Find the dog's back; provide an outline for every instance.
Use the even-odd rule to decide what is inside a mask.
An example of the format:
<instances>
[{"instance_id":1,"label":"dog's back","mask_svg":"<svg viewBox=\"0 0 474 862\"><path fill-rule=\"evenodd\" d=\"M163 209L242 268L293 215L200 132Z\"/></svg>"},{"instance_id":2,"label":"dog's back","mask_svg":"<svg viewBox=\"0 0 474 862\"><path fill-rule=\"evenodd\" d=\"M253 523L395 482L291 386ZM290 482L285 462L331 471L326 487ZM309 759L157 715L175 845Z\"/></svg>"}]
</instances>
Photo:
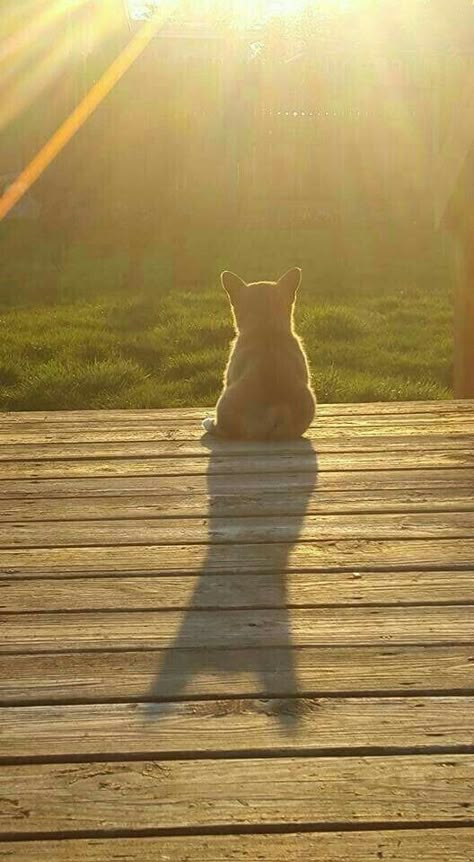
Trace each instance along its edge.
<instances>
[{"instance_id":1,"label":"dog's back","mask_svg":"<svg viewBox=\"0 0 474 862\"><path fill-rule=\"evenodd\" d=\"M300 270L291 270L277 282L246 283L231 273L222 273L222 283L229 295L236 325L237 335L232 348L224 379L224 388L216 409L216 422L212 429L209 423L204 427L219 435L236 439L279 440L295 438L302 435L314 418L315 400L310 386L308 366L302 343L293 331L292 315L296 291L301 277Z\"/></svg>"}]
</instances>

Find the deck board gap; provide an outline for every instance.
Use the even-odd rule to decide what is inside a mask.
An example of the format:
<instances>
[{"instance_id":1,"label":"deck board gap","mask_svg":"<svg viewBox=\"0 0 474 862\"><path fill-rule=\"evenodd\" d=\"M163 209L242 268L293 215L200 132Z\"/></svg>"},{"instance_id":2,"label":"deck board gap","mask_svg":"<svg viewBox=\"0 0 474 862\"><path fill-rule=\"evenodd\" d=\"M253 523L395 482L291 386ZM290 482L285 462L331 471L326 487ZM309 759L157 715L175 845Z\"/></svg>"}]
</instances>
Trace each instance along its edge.
<instances>
[{"instance_id":1,"label":"deck board gap","mask_svg":"<svg viewBox=\"0 0 474 862\"><path fill-rule=\"evenodd\" d=\"M0 757L0 766L13 766L25 764L85 764L117 762L124 763L134 763L148 760L173 762L179 760L193 761L197 759L209 761L256 759L260 760L284 758L299 759L306 758L319 759L328 757L344 759L358 757L386 758L387 756L466 755L474 755L474 745L461 744L447 745L387 746L321 747L296 748L286 747L266 749L250 747L244 750L227 749L199 751L186 749L170 752L153 749L139 752L118 752L101 754L53 755L19 757Z\"/></svg>"},{"instance_id":2,"label":"deck board gap","mask_svg":"<svg viewBox=\"0 0 474 862\"><path fill-rule=\"evenodd\" d=\"M104 839L195 836L213 836L283 834L296 834L308 832L328 833L341 832L345 833L390 831L395 832L432 829L442 830L463 829L472 829L474 825L474 818L461 821L449 819L442 821L423 820L395 822L391 821L363 822L365 821L354 822L340 821L331 823L318 821L294 823L272 823L245 825L223 825L199 827L186 827L135 829L86 830L68 831L62 830L46 832L18 832L0 833L0 841L16 842L23 841L40 841L82 839Z\"/></svg>"}]
</instances>

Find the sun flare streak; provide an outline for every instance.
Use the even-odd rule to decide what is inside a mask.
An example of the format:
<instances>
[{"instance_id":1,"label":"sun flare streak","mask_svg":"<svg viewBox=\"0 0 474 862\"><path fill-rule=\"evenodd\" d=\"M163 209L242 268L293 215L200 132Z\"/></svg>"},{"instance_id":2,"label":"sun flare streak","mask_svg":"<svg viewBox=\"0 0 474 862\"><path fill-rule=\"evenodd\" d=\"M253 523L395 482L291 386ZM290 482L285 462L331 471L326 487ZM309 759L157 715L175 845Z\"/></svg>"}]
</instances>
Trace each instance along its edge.
<instances>
[{"instance_id":1,"label":"sun flare streak","mask_svg":"<svg viewBox=\"0 0 474 862\"><path fill-rule=\"evenodd\" d=\"M82 100L0 198L0 222L21 199L101 103L144 50L160 27L168 21L171 5L167 4L162 10L149 21L145 22Z\"/></svg>"}]
</instances>

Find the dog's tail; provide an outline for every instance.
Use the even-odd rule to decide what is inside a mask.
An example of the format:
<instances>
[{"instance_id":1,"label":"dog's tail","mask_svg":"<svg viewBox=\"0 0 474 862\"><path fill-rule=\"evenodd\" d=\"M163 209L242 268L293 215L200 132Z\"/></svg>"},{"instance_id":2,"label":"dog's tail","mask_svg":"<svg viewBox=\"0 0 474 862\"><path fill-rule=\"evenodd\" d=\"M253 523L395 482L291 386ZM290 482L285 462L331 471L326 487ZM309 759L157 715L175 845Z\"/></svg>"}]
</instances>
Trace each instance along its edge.
<instances>
[{"instance_id":1,"label":"dog's tail","mask_svg":"<svg viewBox=\"0 0 474 862\"><path fill-rule=\"evenodd\" d=\"M271 407L267 410L264 422L266 426L263 431L265 439L274 441L290 439L294 436L293 421L290 406L283 404Z\"/></svg>"},{"instance_id":2,"label":"dog's tail","mask_svg":"<svg viewBox=\"0 0 474 862\"><path fill-rule=\"evenodd\" d=\"M266 406L255 414L240 416L234 423L232 429L220 427L212 417L206 417L202 423L204 431L216 437L224 437L252 441L283 441L299 437L306 428L299 427L292 414L291 406L284 404L278 405Z\"/></svg>"},{"instance_id":3,"label":"dog's tail","mask_svg":"<svg viewBox=\"0 0 474 862\"><path fill-rule=\"evenodd\" d=\"M253 413L242 418L241 427L241 435L242 439L252 440L269 441L287 440L295 436L293 425L294 425L289 404L264 406L259 412Z\"/></svg>"}]
</instances>

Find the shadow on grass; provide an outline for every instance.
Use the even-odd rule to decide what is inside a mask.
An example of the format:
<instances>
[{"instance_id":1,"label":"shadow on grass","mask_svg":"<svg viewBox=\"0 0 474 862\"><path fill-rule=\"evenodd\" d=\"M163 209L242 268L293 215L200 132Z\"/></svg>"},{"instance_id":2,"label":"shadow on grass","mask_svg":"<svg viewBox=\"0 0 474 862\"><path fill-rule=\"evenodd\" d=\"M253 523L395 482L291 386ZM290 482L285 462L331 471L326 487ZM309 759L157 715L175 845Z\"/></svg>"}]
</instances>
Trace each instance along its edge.
<instances>
[{"instance_id":1,"label":"shadow on grass","mask_svg":"<svg viewBox=\"0 0 474 862\"><path fill-rule=\"evenodd\" d=\"M236 444L240 454L233 459L238 469L233 474L223 475L221 459L236 447L206 435L201 441L209 451L207 478L209 542L205 559L199 568L196 586L172 645L163 652L161 664L148 697L147 718L157 720L174 709L173 705L159 702L182 699L192 680L193 695L196 695L196 677L205 695L216 689L216 675L222 675L228 682L228 690L232 690L232 680L241 673L255 677L255 696L290 697L299 693L292 645L290 612L287 606L286 574L292 549L299 539L309 501L317 482L317 457L310 442L304 439L287 444L268 445ZM288 705L277 700L271 706L283 730L289 733L297 731L297 716L288 711ZM285 486L285 475L301 471L297 488ZM286 463L289 453L299 462L296 467ZM244 496L249 502L249 518L242 509ZM272 614L265 620L265 609L272 609ZM262 495L265 499L264 514L257 514L263 510ZM218 692L225 691L219 681Z\"/></svg>"}]
</instances>

